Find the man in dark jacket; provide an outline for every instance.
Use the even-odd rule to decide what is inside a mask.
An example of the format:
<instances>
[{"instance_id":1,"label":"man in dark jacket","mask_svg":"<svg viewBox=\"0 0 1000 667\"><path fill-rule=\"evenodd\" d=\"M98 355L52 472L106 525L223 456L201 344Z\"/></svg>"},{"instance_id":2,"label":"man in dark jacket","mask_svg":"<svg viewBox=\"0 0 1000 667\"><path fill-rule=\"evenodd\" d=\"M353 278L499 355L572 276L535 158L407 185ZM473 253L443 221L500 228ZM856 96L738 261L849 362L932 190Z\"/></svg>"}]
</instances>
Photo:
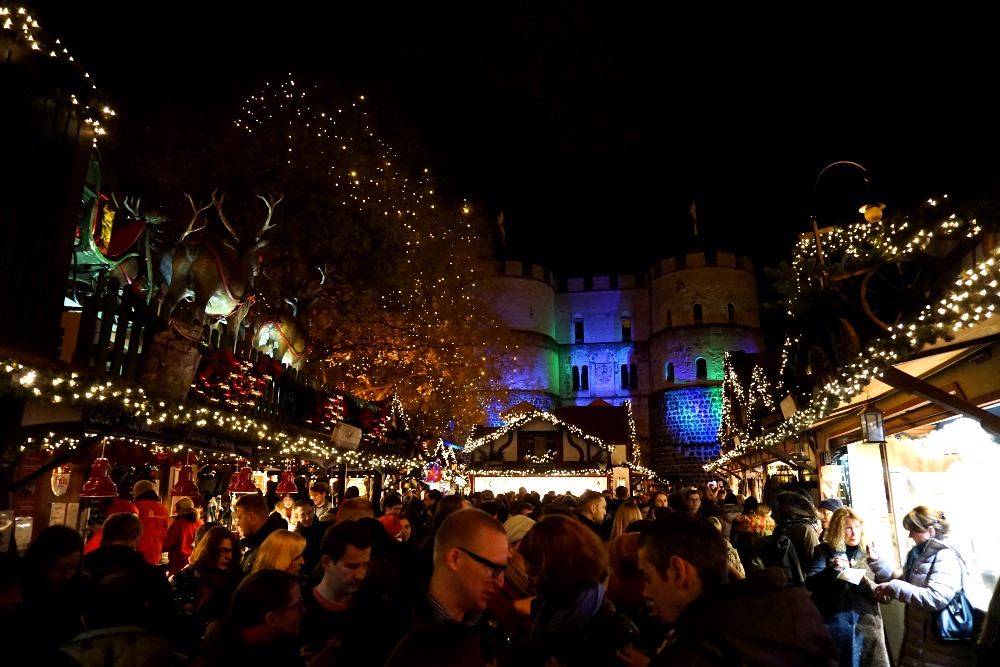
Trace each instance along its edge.
<instances>
[{"instance_id":1,"label":"man in dark jacket","mask_svg":"<svg viewBox=\"0 0 1000 667\"><path fill-rule=\"evenodd\" d=\"M141 617L131 619L133 625L140 625L153 634L171 637L177 625L177 616L173 593L162 567L150 565L136 549L143 530L143 524L139 517L129 512L122 512L109 515L103 525L100 547L88 554L84 560L84 571L93 577L105 570L116 568L127 570L140 585L145 601L144 612Z\"/></svg>"},{"instance_id":2,"label":"man in dark jacket","mask_svg":"<svg viewBox=\"0 0 1000 667\"><path fill-rule=\"evenodd\" d=\"M833 667L838 664L836 650L819 612L804 589L786 588L782 573L773 569L755 571L742 580L727 583L727 545L718 530L704 518L690 513L676 512L655 521L642 530L639 545L639 563L646 580L645 596L653 601L653 615L673 627L649 666L684 665L691 667L732 665L802 667L811 666ZM631 664L642 657L636 649L629 647L618 653L621 658Z\"/></svg>"},{"instance_id":3,"label":"man in dark jacket","mask_svg":"<svg viewBox=\"0 0 1000 667\"><path fill-rule=\"evenodd\" d=\"M235 518L243 549L241 567L246 574L251 571L260 546L269 534L277 530L288 528L288 522L279 514L269 512L266 499L258 494L245 494L238 499L235 506Z\"/></svg>"}]
</instances>

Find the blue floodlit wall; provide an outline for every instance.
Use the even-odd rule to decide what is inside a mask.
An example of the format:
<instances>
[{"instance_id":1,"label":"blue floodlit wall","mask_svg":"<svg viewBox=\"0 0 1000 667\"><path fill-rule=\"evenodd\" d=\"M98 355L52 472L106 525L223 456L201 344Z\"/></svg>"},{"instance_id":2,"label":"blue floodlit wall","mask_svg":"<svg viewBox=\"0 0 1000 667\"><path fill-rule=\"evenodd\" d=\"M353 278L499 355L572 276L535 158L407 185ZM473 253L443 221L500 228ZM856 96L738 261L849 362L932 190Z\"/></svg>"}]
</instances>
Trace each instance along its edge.
<instances>
[{"instance_id":1,"label":"blue floodlit wall","mask_svg":"<svg viewBox=\"0 0 1000 667\"><path fill-rule=\"evenodd\" d=\"M651 427L653 440L685 446L704 444L717 444L717 438L722 416L722 388L719 386L682 388L664 392L657 399L651 399Z\"/></svg>"}]
</instances>

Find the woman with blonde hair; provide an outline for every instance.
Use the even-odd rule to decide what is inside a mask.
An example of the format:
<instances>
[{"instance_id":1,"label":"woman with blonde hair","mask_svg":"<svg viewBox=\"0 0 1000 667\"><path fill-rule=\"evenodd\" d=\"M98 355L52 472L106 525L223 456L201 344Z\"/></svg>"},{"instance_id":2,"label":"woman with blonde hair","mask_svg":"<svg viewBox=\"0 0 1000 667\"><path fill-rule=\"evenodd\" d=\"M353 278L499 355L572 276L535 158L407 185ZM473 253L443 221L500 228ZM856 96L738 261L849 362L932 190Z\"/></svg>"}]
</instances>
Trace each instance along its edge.
<instances>
[{"instance_id":1,"label":"woman with blonde hair","mask_svg":"<svg viewBox=\"0 0 1000 667\"><path fill-rule=\"evenodd\" d=\"M814 551L814 561L806 576L805 586L812 592L812 596L837 647L842 667L890 667L891 663L885 641L884 626L880 608L875 598L875 583L891 579L891 566L880 559L873 545L866 540L861 517L851 507L843 507L832 514L823 541ZM850 569L858 580L840 578Z\"/></svg>"},{"instance_id":2,"label":"woman with blonde hair","mask_svg":"<svg viewBox=\"0 0 1000 667\"><path fill-rule=\"evenodd\" d=\"M270 534L261 545L251 572L255 572L266 569L283 571L298 577L304 562L304 557L307 541L301 534L286 530L279 529Z\"/></svg>"},{"instance_id":3,"label":"woman with blonde hair","mask_svg":"<svg viewBox=\"0 0 1000 667\"><path fill-rule=\"evenodd\" d=\"M947 606L964 584L964 560L946 538L951 528L943 512L929 509L925 506L917 506L904 516L902 523L914 545L909 551L903 568L892 573L893 580L876 585L876 595L880 601L895 599L906 604L904 637L900 656L897 665L901 667L915 667L919 665L932 665L943 667L975 664L975 644L973 640L959 641L941 639L936 625L938 612Z\"/></svg>"},{"instance_id":4,"label":"woman with blonde hair","mask_svg":"<svg viewBox=\"0 0 1000 667\"><path fill-rule=\"evenodd\" d=\"M596 533L574 517L553 513L542 518L524 536L519 547L529 578L538 595L531 603L531 625L526 644L520 648L524 653L510 663L531 667L550 664L553 658L566 667L588 666L598 664L616 664L615 650L638 637L638 628L625 614L618 612L605 594L610 571L608 548Z\"/></svg>"},{"instance_id":5,"label":"woman with blonde hair","mask_svg":"<svg viewBox=\"0 0 1000 667\"><path fill-rule=\"evenodd\" d=\"M643 520L642 513L635 500L631 499L621 503L615 512L613 522L609 540L625 533L629 525L636 521Z\"/></svg>"}]
</instances>

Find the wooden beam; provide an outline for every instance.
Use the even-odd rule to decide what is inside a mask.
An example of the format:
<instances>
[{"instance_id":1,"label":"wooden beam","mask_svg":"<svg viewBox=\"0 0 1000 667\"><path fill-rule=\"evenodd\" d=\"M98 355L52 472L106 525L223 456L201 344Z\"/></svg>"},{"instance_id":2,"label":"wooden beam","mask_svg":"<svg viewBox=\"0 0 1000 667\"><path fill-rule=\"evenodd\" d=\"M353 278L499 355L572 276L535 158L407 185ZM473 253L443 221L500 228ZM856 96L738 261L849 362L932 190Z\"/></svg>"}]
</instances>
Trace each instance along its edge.
<instances>
[{"instance_id":1,"label":"wooden beam","mask_svg":"<svg viewBox=\"0 0 1000 667\"><path fill-rule=\"evenodd\" d=\"M1000 436L1000 418L970 402L963 400L944 391L926 382L890 366L882 372L881 379L887 384L895 388L918 396L958 414L966 416L979 422L982 427L994 435Z\"/></svg>"}]
</instances>

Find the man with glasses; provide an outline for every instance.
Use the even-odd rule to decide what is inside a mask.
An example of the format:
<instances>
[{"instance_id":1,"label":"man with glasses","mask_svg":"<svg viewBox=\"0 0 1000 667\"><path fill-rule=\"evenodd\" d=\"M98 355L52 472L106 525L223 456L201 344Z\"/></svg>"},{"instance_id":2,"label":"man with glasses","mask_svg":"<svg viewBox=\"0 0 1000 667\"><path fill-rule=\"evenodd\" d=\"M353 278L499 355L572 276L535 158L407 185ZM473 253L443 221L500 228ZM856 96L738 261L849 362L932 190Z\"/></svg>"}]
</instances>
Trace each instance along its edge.
<instances>
[{"instance_id":1,"label":"man with glasses","mask_svg":"<svg viewBox=\"0 0 1000 667\"><path fill-rule=\"evenodd\" d=\"M443 521L436 535L433 551L433 570L428 587L413 592L409 617L413 623L402 630L406 633L415 627L447 619L458 621L477 639L485 663L503 665L509 650L509 639L487 609L488 602L502 586L510 552L506 532L502 524L487 513L477 508L467 508L454 511Z\"/></svg>"}]
</instances>

